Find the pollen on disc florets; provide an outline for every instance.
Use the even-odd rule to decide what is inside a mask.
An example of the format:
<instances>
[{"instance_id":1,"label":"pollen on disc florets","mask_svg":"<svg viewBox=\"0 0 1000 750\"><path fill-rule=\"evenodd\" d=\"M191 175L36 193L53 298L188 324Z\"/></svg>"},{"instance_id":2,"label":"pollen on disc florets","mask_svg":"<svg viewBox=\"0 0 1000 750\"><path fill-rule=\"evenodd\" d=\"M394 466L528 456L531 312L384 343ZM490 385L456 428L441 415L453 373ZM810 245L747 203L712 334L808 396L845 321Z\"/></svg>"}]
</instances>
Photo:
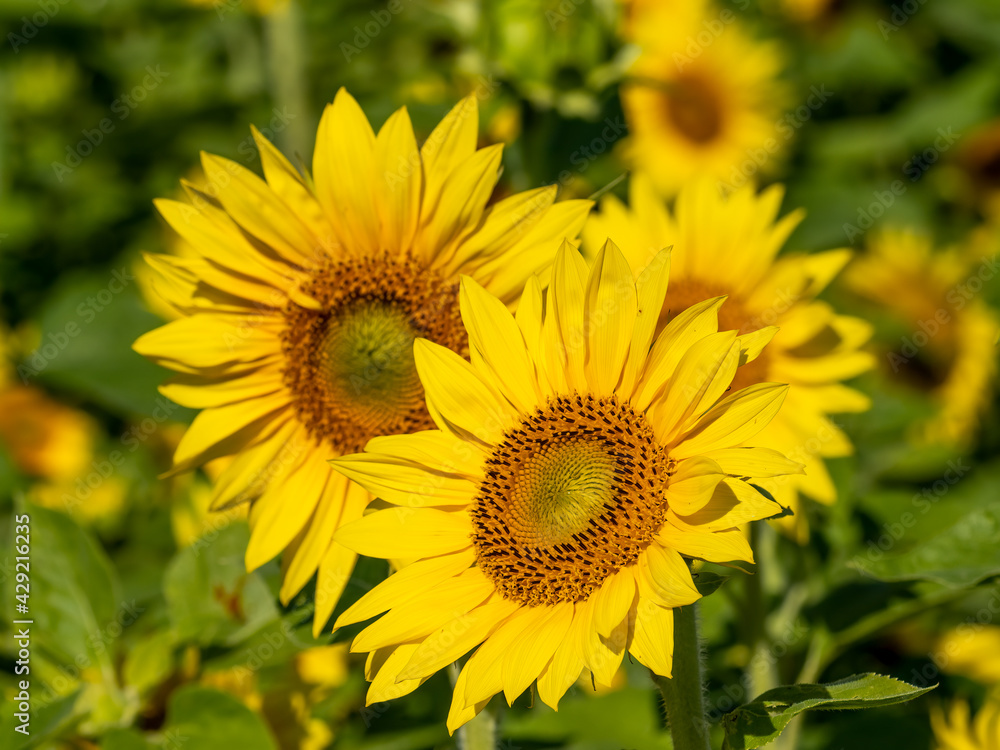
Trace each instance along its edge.
<instances>
[{"instance_id":1,"label":"pollen on disc florets","mask_svg":"<svg viewBox=\"0 0 1000 750\"><path fill-rule=\"evenodd\" d=\"M414 339L422 336L465 355L468 341L460 316L457 283L450 282L410 258L385 255L328 262L317 269L303 291L322 304L321 310L311 310L289 302L284 311L287 325L282 334L282 346L285 357L284 381L296 397L295 404L299 419L313 437L332 446L338 454L360 452L371 437L432 428L412 353Z\"/></svg>"},{"instance_id":2,"label":"pollen on disc florets","mask_svg":"<svg viewBox=\"0 0 1000 750\"><path fill-rule=\"evenodd\" d=\"M507 432L484 464L485 477L471 512L478 566L492 580L501 596L530 606L586 600L610 575L635 562L663 524L667 508L664 491L674 465L655 438L647 419L616 398L577 394L554 398Z\"/></svg>"}]
</instances>

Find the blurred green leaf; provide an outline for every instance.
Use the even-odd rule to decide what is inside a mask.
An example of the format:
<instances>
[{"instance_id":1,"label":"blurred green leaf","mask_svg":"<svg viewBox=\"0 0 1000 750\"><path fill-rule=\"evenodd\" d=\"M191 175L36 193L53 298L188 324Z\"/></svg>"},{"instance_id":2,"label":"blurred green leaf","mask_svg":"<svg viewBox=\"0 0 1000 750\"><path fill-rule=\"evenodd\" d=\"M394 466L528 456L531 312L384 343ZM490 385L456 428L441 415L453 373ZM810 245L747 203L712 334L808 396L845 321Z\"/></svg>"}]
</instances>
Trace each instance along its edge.
<instances>
[{"instance_id":1,"label":"blurred green leaf","mask_svg":"<svg viewBox=\"0 0 1000 750\"><path fill-rule=\"evenodd\" d=\"M33 646L43 648L62 664L99 666L113 683L113 672L107 646L121 634L123 619L121 615L128 603L123 601L116 573L106 554L88 532L78 526L72 518L62 513L25 503L22 511L30 516L30 541L31 553L29 615L34 621L32 632ZM12 620L14 577L8 579L5 605Z\"/></svg>"},{"instance_id":2,"label":"blurred green leaf","mask_svg":"<svg viewBox=\"0 0 1000 750\"><path fill-rule=\"evenodd\" d=\"M1000 503L994 502L988 506L972 510L956 523L912 549L897 554L881 556L873 554L855 556L851 564L862 573L884 581L930 580L951 587L970 587L989 577L1000 574Z\"/></svg>"},{"instance_id":3,"label":"blurred green leaf","mask_svg":"<svg viewBox=\"0 0 1000 750\"><path fill-rule=\"evenodd\" d=\"M905 702L923 695L935 687L919 688L889 677L870 673L849 677L832 683L783 686L767 691L756 699L723 716L723 724L726 734L723 750L748 750L762 746L777 738L795 716L810 709L838 710L871 708Z\"/></svg>"},{"instance_id":4,"label":"blurred green leaf","mask_svg":"<svg viewBox=\"0 0 1000 750\"><path fill-rule=\"evenodd\" d=\"M730 577L706 571L700 571L693 574L693 580L696 588L703 597L710 595L720 588Z\"/></svg>"},{"instance_id":5,"label":"blurred green leaf","mask_svg":"<svg viewBox=\"0 0 1000 750\"><path fill-rule=\"evenodd\" d=\"M238 748L242 750L277 750L277 746L263 718L249 709L235 697L219 691L198 686L186 686L174 693L169 703L166 722L163 729L164 739L167 746L182 747L186 750L218 750L222 748Z\"/></svg>"},{"instance_id":6,"label":"blurred green leaf","mask_svg":"<svg viewBox=\"0 0 1000 750\"><path fill-rule=\"evenodd\" d=\"M0 733L5 737L10 738L11 745L5 745L6 750L26 750L37 747L57 737L79 719L74 709L80 691L75 692L57 699L46 705L38 707L33 706L29 728L30 734L26 736L13 728L21 723L13 717L13 711L5 711L0 717Z\"/></svg>"},{"instance_id":7,"label":"blurred green leaf","mask_svg":"<svg viewBox=\"0 0 1000 750\"><path fill-rule=\"evenodd\" d=\"M164 577L164 593L179 640L191 640L204 645L217 644L232 645L240 643L269 623L278 619L278 612L271 592L258 574L245 572L244 556L250 532L244 523L234 522L217 533L211 533L182 550L170 564Z\"/></svg>"},{"instance_id":8,"label":"blurred green leaf","mask_svg":"<svg viewBox=\"0 0 1000 750\"><path fill-rule=\"evenodd\" d=\"M516 742L528 740L559 744L565 748L580 750L587 748L629 748L633 750L660 750L670 747L667 733L663 732L656 696L652 690L629 687L600 696L567 694L560 703L558 713L542 705L517 715L507 715L502 729L505 735ZM590 692L589 689L580 689L579 693Z\"/></svg>"},{"instance_id":9,"label":"blurred green leaf","mask_svg":"<svg viewBox=\"0 0 1000 750\"><path fill-rule=\"evenodd\" d=\"M152 632L129 649L123 671L126 686L136 689L141 694L161 683L172 671L174 667L173 651L175 640L173 633L168 630Z\"/></svg>"},{"instance_id":10,"label":"blurred green leaf","mask_svg":"<svg viewBox=\"0 0 1000 750\"><path fill-rule=\"evenodd\" d=\"M100 746L102 750L151 750L156 746L147 741L140 732L132 729L113 729L106 734L103 738Z\"/></svg>"},{"instance_id":11,"label":"blurred green leaf","mask_svg":"<svg viewBox=\"0 0 1000 750\"><path fill-rule=\"evenodd\" d=\"M36 377L51 385L67 389L85 398L90 399L119 414L153 414L157 407L171 420L182 421L190 418L190 412L158 395L157 388L169 375L167 371L149 362L132 350L131 345L142 334L162 324L162 320L146 310L137 289L131 266L120 264L103 275L74 277L61 283L49 298L38 319L41 335L40 345L22 361L20 372L30 378Z\"/></svg>"}]
</instances>

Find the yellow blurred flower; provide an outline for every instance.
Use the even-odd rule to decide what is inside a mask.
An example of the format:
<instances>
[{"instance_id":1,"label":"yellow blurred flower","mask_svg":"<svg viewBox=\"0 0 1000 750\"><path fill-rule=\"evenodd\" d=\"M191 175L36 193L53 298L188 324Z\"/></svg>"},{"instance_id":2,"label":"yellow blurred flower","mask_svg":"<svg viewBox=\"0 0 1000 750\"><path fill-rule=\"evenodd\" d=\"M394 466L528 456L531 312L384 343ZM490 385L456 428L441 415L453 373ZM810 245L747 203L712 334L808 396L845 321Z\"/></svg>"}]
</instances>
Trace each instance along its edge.
<instances>
[{"instance_id":1,"label":"yellow blurred flower","mask_svg":"<svg viewBox=\"0 0 1000 750\"><path fill-rule=\"evenodd\" d=\"M32 476L55 480L73 478L86 468L92 457L96 429L92 419L84 413L56 401L35 386L14 385L0 388L0 445L6 448L14 462L21 471Z\"/></svg>"},{"instance_id":2,"label":"yellow blurred flower","mask_svg":"<svg viewBox=\"0 0 1000 750\"><path fill-rule=\"evenodd\" d=\"M947 716L939 706L931 705L931 723L938 750L1000 750L1000 693L993 693L977 713L974 720L971 719L969 703L963 700L955 700L950 705Z\"/></svg>"},{"instance_id":3,"label":"yellow blurred flower","mask_svg":"<svg viewBox=\"0 0 1000 750\"><path fill-rule=\"evenodd\" d=\"M935 650L935 660L944 672L963 675L987 686L1000 684L1000 626L963 625L949 631L939 638Z\"/></svg>"},{"instance_id":4,"label":"yellow blurred flower","mask_svg":"<svg viewBox=\"0 0 1000 750\"><path fill-rule=\"evenodd\" d=\"M888 229L871 236L867 255L858 258L846 271L845 280L855 292L887 309L906 325L909 330L883 359L890 377L926 392L939 404L936 416L914 427L913 440L923 443L967 444L972 437L991 394L997 371L996 346L1000 330L997 315L979 296L985 283L996 275L990 253L995 253L996 231L974 237L966 250L951 249L935 252L930 238L910 230Z\"/></svg>"},{"instance_id":5,"label":"yellow blurred flower","mask_svg":"<svg viewBox=\"0 0 1000 750\"><path fill-rule=\"evenodd\" d=\"M716 8L703 0L686 3L640 4L634 9L626 31L641 51L622 87L622 102L631 135L623 151L627 161L648 171L659 191L669 195L697 174L707 174L739 186L760 169L768 170L794 132L794 124L779 119L788 94L777 77L783 66L782 55L776 44L750 38L733 8Z\"/></svg>"}]
</instances>

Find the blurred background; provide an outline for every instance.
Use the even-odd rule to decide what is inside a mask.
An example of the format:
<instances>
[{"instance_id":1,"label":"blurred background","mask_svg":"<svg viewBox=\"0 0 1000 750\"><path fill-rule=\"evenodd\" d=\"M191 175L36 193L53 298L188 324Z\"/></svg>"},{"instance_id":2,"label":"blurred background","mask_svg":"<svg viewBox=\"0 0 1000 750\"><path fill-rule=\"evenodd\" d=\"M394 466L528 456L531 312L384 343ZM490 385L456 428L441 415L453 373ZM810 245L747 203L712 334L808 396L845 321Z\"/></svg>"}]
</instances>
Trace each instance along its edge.
<instances>
[{"instance_id":1,"label":"blurred background","mask_svg":"<svg viewBox=\"0 0 1000 750\"><path fill-rule=\"evenodd\" d=\"M786 246L804 252L851 246L857 257L825 295L837 308L872 321L877 368L853 383L874 399L871 411L837 420L855 442L855 455L829 462L841 498L832 506L808 505L812 535L803 546L765 527L758 542L770 564L759 582L760 632L745 633L748 585L733 580L703 604L713 717L753 697L749 675L768 673L778 682L831 680L869 670L938 689L910 704L872 711L813 714L784 746L808 748L963 747L963 733L1000 740L1000 428L996 392L1000 227L1000 5L994 0L718 0L714 3L676 0L378 0L3 0L0 82L0 520L2 601L0 694L15 697L17 651L8 631L15 616L14 513L32 516L32 736L14 734L12 709L0 715L4 748L355 748L395 750L454 746L444 727L451 686L443 673L401 701L365 707L363 665L345 651L348 634L311 638L308 590L285 609L277 605L278 564L244 573L245 509L208 515L208 472L160 479L191 412L157 395L166 374L131 351L131 342L170 314L149 292L141 252L188 252L153 211L153 198L177 196L181 179L198 180L198 151L207 150L259 170L251 122L297 163L309 165L318 115L342 85L357 97L376 129L397 106L407 105L420 138L466 93L480 98L482 142L506 142L500 194L558 182L563 198L610 192L626 197L630 165L647 157L663 192L706 170L724 190L747 183L788 185L782 212L804 207L808 214ZM671 746L648 674L627 660L616 689L596 694L588 682L573 688L557 714L523 697L503 716L504 748L658 748ZM676 100L668 121L629 98L665 61L682 74L666 85ZM385 575L384 564L364 563L349 584L341 610Z\"/></svg>"}]
</instances>

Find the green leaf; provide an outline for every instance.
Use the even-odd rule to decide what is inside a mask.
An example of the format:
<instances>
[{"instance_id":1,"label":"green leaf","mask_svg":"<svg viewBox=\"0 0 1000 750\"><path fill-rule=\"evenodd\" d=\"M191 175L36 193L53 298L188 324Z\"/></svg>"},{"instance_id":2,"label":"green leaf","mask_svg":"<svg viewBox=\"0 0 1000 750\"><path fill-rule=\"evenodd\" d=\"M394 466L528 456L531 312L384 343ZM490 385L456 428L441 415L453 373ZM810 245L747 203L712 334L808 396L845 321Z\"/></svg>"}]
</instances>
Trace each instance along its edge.
<instances>
[{"instance_id":1,"label":"green leaf","mask_svg":"<svg viewBox=\"0 0 1000 750\"><path fill-rule=\"evenodd\" d=\"M825 684L805 684L779 687L766 692L754 700L725 715L722 720L726 735L723 750L747 750L760 747L777 738L795 716L810 709L838 710L872 708L905 702L921 696L935 687L919 688L889 677L868 673Z\"/></svg>"},{"instance_id":2,"label":"green leaf","mask_svg":"<svg viewBox=\"0 0 1000 750\"><path fill-rule=\"evenodd\" d=\"M175 640L172 631L165 630L149 634L133 646L127 655L123 671L123 675L126 686L136 689L142 695L165 680L174 669L173 651Z\"/></svg>"},{"instance_id":3,"label":"green leaf","mask_svg":"<svg viewBox=\"0 0 1000 750\"><path fill-rule=\"evenodd\" d=\"M137 612L129 608L129 620L122 616L131 603L123 601L118 578L110 561L95 540L70 517L62 513L26 503L17 511L30 516L30 592L28 618L33 619L32 646L43 648L58 663L100 668L113 684L113 669L108 653L113 643L121 634L125 622L133 622ZM9 593L4 599L9 619L14 619L14 577L7 581Z\"/></svg>"},{"instance_id":4,"label":"green leaf","mask_svg":"<svg viewBox=\"0 0 1000 750\"><path fill-rule=\"evenodd\" d=\"M61 283L50 298L40 317L41 340L37 349L29 354L21 364L19 372L26 377L39 379L92 400L119 414L154 414L157 407L172 420L183 421L190 419L191 412L178 406L158 395L157 388L169 375L167 371L151 363L132 350L131 345L142 334L162 324L162 320L145 309L129 265L120 265L104 274L84 277L77 276Z\"/></svg>"},{"instance_id":5,"label":"green leaf","mask_svg":"<svg viewBox=\"0 0 1000 750\"><path fill-rule=\"evenodd\" d=\"M701 571L693 573L692 577L696 588L703 597L712 594L722 586L730 577L706 571Z\"/></svg>"},{"instance_id":6,"label":"green leaf","mask_svg":"<svg viewBox=\"0 0 1000 750\"><path fill-rule=\"evenodd\" d=\"M164 592L179 641L191 640L207 646L212 644L235 645L244 641L267 624L278 619L278 611L271 592L259 574L245 572L244 556L250 533L245 523L235 521L216 533L211 533L181 551L170 564L164 577Z\"/></svg>"},{"instance_id":7,"label":"green leaf","mask_svg":"<svg viewBox=\"0 0 1000 750\"><path fill-rule=\"evenodd\" d=\"M182 747L186 750L216 750L220 748L239 748L243 750L277 750L277 746L263 718L252 711L236 698L224 692L198 686L186 686L175 692L171 698L167 712L167 718L163 731L166 746Z\"/></svg>"},{"instance_id":8,"label":"green leaf","mask_svg":"<svg viewBox=\"0 0 1000 750\"><path fill-rule=\"evenodd\" d=\"M949 527L908 550L893 554L872 546L852 559L851 566L866 575L885 581L929 580L954 588L970 587L989 577L1000 574L1000 503L994 502L985 507L975 508ZM900 537L906 530L900 525ZM889 527L890 537L894 527Z\"/></svg>"},{"instance_id":9,"label":"green leaf","mask_svg":"<svg viewBox=\"0 0 1000 750\"><path fill-rule=\"evenodd\" d=\"M4 746L10 750L27 750L38 746L63 734L79 717L75 706L81 691L77 690L40 707L33 706L29 726L30 734L26 735L14 730L21 722L13 716L13 710L5 710L0 717L0 731L5 738L11 738L11 744ZM13 708L13 702L5 705Z\"/></svg>"},{"instance_id":10,"label":"green leaf","mask_svg":"<svg viewBox=\"0 0 1000 750\"><path fill-rule=\"evenodd\" d=\"M156 747L146 740L142 734L136 730L132 729L113 729L103 736L101 743L101 750L152 750Z\"/></svg>"}]
</instances>

